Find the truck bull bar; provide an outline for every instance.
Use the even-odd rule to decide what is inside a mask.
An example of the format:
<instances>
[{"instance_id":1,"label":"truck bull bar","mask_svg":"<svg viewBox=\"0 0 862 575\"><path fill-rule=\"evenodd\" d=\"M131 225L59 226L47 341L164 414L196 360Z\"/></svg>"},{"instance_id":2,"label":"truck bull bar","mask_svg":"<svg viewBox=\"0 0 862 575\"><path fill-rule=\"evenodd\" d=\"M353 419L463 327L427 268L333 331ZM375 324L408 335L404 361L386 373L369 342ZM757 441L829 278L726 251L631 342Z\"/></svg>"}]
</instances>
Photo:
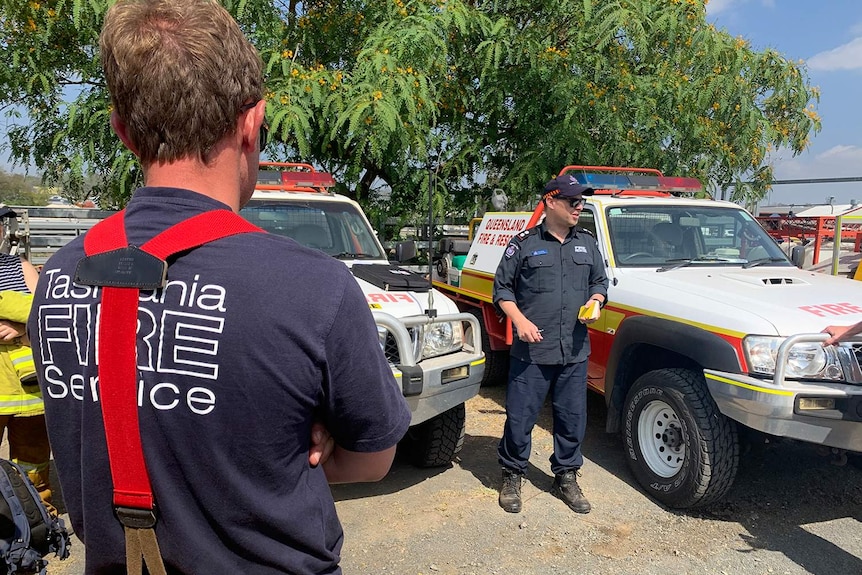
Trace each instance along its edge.
<instances>
[{"instance_id":1,"label":"truck bull bar","mask_svg":"<svg viewBox=\"0 0 862 575\"><path fill-rule=\"evenodd\" d=\"M405 396L409 396L421 394L424 388L424 371L417 361L413 351L413 345L408 328L447 322L469 322L471 326L469 344L467 340L467 330L463 331L462 351L470 354L465 361L471 362L482 359L483 355L477 335L481 333L481 327L476 317L468 313L441 315L434 318L424 315L418 315L399 318L387 313L378 311L371 311L376 324L385 328L393 335L398 349L400 362L395 366L402 374L402 391ZM464 348L468 345L472 348L472 353Z\"/></svg>"}]
</instances>

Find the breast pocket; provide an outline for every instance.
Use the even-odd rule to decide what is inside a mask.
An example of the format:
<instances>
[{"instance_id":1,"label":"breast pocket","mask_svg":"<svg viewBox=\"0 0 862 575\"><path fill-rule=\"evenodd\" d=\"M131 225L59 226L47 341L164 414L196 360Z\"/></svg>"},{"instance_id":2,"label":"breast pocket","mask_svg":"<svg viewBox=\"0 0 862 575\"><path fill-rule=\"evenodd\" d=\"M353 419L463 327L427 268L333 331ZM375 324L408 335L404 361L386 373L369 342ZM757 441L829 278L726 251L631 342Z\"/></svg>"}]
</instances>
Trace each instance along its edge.
<instances>
[{"instance_id":1,"label":"breast pocket","mask_svg":"<svg viewBox=\"0 0 862 575\"><path fill-rule=\"evenodd\" d=\"M593 263L593 257L591 253L585 252L572 252L573 274L575 284L579 289L587 290L588 288L591 267Z\"/></svg>"},{"instance_id":2,"label":"breast pocket","mask_svg":"<svg viewBox=\"0 0 862 575\"><path fill-rule=\"evenodd\" d=\"M533 256L526 260L524 266L522 279L524 287L529 291L535 293L541 293L553 291L557 283L556 279L558 274L550 258Z\"/></svg>"}]
</instances>

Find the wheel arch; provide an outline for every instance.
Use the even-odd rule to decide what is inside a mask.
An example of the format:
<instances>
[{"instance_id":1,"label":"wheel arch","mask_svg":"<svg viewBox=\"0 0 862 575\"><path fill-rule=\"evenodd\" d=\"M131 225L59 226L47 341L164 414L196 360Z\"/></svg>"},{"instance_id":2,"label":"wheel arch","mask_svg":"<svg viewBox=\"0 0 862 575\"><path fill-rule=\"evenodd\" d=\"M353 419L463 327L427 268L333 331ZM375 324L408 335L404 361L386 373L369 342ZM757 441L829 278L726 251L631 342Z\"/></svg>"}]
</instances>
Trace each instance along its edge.
<instances>
[{"instance_id":1,"label":"wheel arch","mask_svg":"<svg viewBox=\"0 0 862 575\"><path fill-rule=\"evenodd\" d=\"M614 433L620 431L622 410L627 393L636 379L649 371L664 368L685 368L700 372L706 368L738 373L742 368L736 351L730 343L706 329L677 321L650 316L638 316L624 320L614 337L607 364L605 379L607 414L606 431Z\"/></svg>"}]
</instances>

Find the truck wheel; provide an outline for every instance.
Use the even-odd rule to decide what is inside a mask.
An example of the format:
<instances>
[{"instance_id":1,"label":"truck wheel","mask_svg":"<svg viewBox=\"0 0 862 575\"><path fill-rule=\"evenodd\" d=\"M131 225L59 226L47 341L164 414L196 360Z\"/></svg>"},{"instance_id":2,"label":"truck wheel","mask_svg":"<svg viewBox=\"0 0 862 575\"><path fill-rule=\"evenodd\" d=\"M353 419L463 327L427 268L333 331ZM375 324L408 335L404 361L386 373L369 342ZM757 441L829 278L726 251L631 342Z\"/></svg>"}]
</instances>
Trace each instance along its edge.
<instances>
[{"instance_id":1,"label":"truck wheel","mask_svg":"<svg viewBox=\"0 0 862 575\"><path fill-rule=\"evenodd\" d=\"M649 372L637 379L627 396L624 411L624 440L629 465L640 485L655 499L672 508L690 508L706 506L724 496L733 483L737 471L739 450L735 423L721 414L708 392L702 375L687 369L662 369Z\"/></svg>"},{"instance_id":2,"label":"truck wheel","mask_svg":"<svg viewBox=\"0 0 862 575\"><path fill-rule=\"evenodd\" d=\"M483 329L481 331L481 338L482 350L485 355L485 368L481 384L481 386L489 387L504 384L507 379L509 364L509 355L508 351L491 349L490 338L484 326L484 322L483 315L481 310L472 310L471 312L478 320Z\"/></svg>"},{"instance_id":3,"label":"truck wheel","mask_svg":"<svg viewBox=\"0 0 862 575\"><path fill-rule=\"evenodd\" d=\"M435 467L449 465L460 451L463 445L465 434L465 405L462 403L416 426L410 427L400 446L405 451L412 464L421 467Z\"/></svg>"}]
</instances>

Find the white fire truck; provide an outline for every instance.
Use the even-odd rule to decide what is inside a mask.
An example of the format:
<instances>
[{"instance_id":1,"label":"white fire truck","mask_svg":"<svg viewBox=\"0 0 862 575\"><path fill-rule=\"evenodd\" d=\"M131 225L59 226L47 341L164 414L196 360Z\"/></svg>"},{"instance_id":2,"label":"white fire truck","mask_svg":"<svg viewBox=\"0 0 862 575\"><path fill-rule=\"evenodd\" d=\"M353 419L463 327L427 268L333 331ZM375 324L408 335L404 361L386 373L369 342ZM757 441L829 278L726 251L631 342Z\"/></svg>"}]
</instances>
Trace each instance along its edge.
<instances>
[{"instance_id":1,"label":"white fire truck","mask_svg":"<svg viewBox=\"0 0 862 575\"><path fill-rule=\"evenodd\" d=\"M461 312L452 300L432 287L429 279L397 265L392 265L358 203L344 196L330 192L335 182L330 174L318 172L308 164L262 163L255 193L239 214L268 232L289 237L306 246L320 250L342 261L350 268L363 291L378 327L379 340L412 411L411 427L400 446L415 464L426 467L450 464L462 447L465 430L465 402L478 393L485 363L480 340L481 327L475 316ZM405 242L396 246L395 260L406 261L415 253L415 243Z\"/></svg>"},{"instance_id":2,"label":"white fire truck","mask_svg":"<svg viewBox=\"0 0 862 575\"><path fill-rule=\"evenodd\" d=\"M569 166L561 170L596 190L581 213L579 225L594 233L610 279L609 300L599 320L589 326L592 353L588 371L588 387L604 395L608 409L607 431L622 433L625 452L634 475L647 492L670 507L685 508L705 506L721 498L731 486L737 471L741 428L828 447L839 456L862 451L862 341L823 348L824 326L862 321L862 284L796 268L749 212L732 203L688 197L702 188L696 179L666 177L656 170L581 166ZM446 245L434 284L457 301L460 308L482 319L487 381L504 382L513 327L492 306L492 279L506 245L513 235L536 224L542 215L541 202L534 212L487 213L474 231L466 253L458 254L457 242Z\"/></svg>"}]
</instances>

